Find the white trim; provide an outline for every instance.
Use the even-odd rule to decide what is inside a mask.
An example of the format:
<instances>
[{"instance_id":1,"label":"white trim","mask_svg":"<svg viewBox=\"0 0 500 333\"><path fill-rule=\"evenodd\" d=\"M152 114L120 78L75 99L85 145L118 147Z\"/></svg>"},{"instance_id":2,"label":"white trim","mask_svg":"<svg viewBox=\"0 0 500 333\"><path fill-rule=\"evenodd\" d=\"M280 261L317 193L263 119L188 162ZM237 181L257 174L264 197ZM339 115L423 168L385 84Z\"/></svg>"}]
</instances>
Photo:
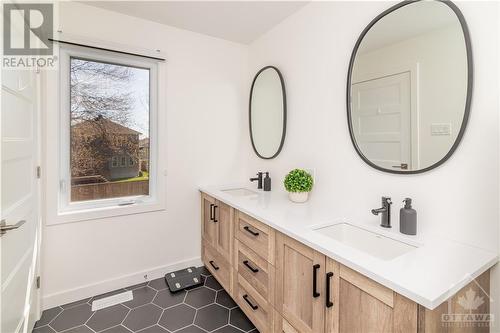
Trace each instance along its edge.
<instances>
[{"instance_id":1,"label":"white trim","mask_svg":"<svg viewBox=\"0 0 500 333\"><path fill-rule=\"evenodd\" d=\"M411 109L410 113L411 133L411 169L416 170L420 169L420 152L421 148L420 145L420 110L419 97L420 89L419 85L420 83L420 65L419 61L414 63L409 63L401 65L393 66L387 69L375 71L374 72L358 74L353 79L352 85L353 84L380 78L383 77L395 75L406 72L410 72L410 99Z\"/></svg>"},{"instance_id":2,"label":"white trim","mask_svg":"<svg viewBox=\"0 0 500 333\"><path fill-rule=\"evenodd\" d=\"M127 45L114 42L100 40L94 38L90 39L85 37L60 31L58 30L56 39L69 42L85 45L92 47L104 48L121 52L131 53L145 56L166 59L166 54L158 49L154 50Z\"/></svg>"},{"instance_id":3,"label":"white trim","mask_svg":"<svg viewBox=\"0 0 500 333\"><path fill-rule=\"evenodd\" d=\"M75 203L70 201L68 187L70 183L69 162L69 126L63 126L69 123L69 112L60 112L63 105L69 104L69 97L63 88L69 84L69 76L64 74L64 70L54 71L47 74L47 85L59 87L58 91L49 93L47 99L46 110L59 110L55 112L47 112L46 124L49 134L53 129L57 135L56 142L46 137L47 157L46 167L47 173L47 214L46 225L50 225L141 213L162 210L166 209L165 180L165 155L157 152L166 150L165 135L159 129L166 128L164 94L160 94L165 85L164 64L156 61L130 56L72 46L60 47L60 68L68 68L70 56L76 56L132 66L150 69L150 156L149 171L150 179L149 196L126 197Z\"/></svg>"},{"instance_id":4,"label":"white trim","mask_svg":"<svg viewBox=\"0 0 500 333\"><path fill-rule=\"evenodd\" d=\"M188 267L193 266L198 267L203 265L200 257L193 258L173 263L144 270L129 274L124 275L111 279L101 281L91 284L85 285L55 293L47 295L43 297L43 309L49 309L53 307L69 303L118 289L145 282L144 275L148 275L148 281L163 277L166 273Z\"/></svg>"}]
</instances>

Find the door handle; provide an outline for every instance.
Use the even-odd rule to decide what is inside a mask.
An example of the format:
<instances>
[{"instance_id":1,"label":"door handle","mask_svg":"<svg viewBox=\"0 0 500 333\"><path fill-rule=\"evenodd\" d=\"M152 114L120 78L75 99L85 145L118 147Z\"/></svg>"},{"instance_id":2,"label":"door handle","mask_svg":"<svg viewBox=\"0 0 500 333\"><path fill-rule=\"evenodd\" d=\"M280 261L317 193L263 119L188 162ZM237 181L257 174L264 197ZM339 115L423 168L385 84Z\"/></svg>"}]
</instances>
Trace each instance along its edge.
<instances>
[{"instance_id":1,"label":"door handle","mask_svg":"<svg viewBox=\"0 0 500 333\"><path fill-rule=\"evenodd\" d=\"M260 272L259 271L259 269L257 268L255 268L250 265L248 260L244 260L243 263L244 265L254 273Z\"/></svg>"},{"instance_id":2,"label":"door handle","mask_svg":"<svg viewBox=\"0 0 500 333\"><path fill-rule=\"evenodd\" d=\"M216 210L218 207L219 206L215 205L213 207L214 214L213 212L213 221L214 223L218 222L217 218L216 217Z\"/></svg>"},{"instance_id":3,"label":"door handle","mask_svg":"<svg viewBox=\"0 0 500 333\"><path fill-rule=\"evenodd\" d=\"M20 227L27 222L25 220L21 220L19 221L14 225L7 225L5 219L4 219L0 221L0 236L4 235L7 231L18 229Z\"/></svg>"},{"instance_id":4,"label":"door handle","mask_svg":"<svg viewBox=\"0 0 500 333\"><path fill-rule=\"evenodd\" d=\"M408 164L406 163L401 163L401 165L396 165L391 167L395 168L399 168L403 170L408 170Z\"/></svg>"},{"instance_id":5,"label":"door handle","mask_svg":"<svg viewBox=\"0 0 500 333\"><path fill-rule=\"evenodd\" d=\"M253 235L254 236L259 236L259 232L252 231L249 226L245 226L244 229L245 230L249 233Z\"/></svg>"},{"instance_id":6,"label":"door handle","mask_svg":"<svg viewBox=\"0 0 500 333\"><path fill-rule=\"evenodd\" d=\"M219 268L214 262L215 261L209 261L210 264L216 271L220 269Z\"/></svg>"},{"instance_id":7,"label":"door handle","mask_svg":"<svg viewBox=\"0 0 500 333\"><path fill-rule=\"evenodd\" d=\"M315 264L313 267L313 297L316 298L320 296L320 294L321 293L317 292L317 273L320 266L319 264Z\"/></svg>"},{"instance_id":8,"label":"door handle","mask_svg":"<svg viewBox=\"0 0 500 333\"><path fill-rule=\"evenodd\" d=\"M254 311L258 309L258 306L253 304L252 303L249 299L248 295L246 294L242 296L243 298Z\"/></svg>"},{"instance_id":9,"label":"door handle","mask_svg":"<svg viewBox=\"0 0 500 333\"><path fill-rule=\"evenodd\" d=\"M210 220L213 221L214 221L214 204L210 204Z\"/></svg>"},{"instance_id":10,"label":"door handle","mask_svg":"<svg viewBox=\"0 0 500 333\"><path fill-rule=\"evenodd\" d=\"M326 307L329 308L333 306L334 305L332 301L330 300L331 294L330 296L331 290L331 285L330 287L331 279L335 273L331 272L328 272L326 275Z\"/></svg>"}]
</instances>

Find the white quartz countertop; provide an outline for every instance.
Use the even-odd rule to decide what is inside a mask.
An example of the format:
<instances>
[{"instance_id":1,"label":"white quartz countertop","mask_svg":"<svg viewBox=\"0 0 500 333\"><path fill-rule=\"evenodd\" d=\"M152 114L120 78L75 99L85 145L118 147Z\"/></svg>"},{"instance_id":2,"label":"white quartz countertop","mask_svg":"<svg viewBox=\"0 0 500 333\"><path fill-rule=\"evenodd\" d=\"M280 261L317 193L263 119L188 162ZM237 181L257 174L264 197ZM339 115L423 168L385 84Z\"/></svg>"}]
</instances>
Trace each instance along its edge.
<instances>
[{"instance_id":1,"label":"white quartz countertop","mask_svg":"<svg viewBox=\"0 0 500 333\"><path fill-rule=\"evenodd\" d=\"M289 201L286 194L281 191L262 192L246 186L205 186L200 188L201 191L251 216L285 234L364 275L431 310L435 308L495 264L498 260L497 254L473 246L442 238L431 237L407 236L398 232L397 228L385 229L375 225L366 225L343 219L326 207L316 206L310 203L296 204ZM416 246L416 248L391 260L383 260L314 231L318 226L338 224L339 223L348 223L393 239ZM259 194L250 196L235 196L222 190L234 188L247 188Z\"/></svg>"}]
</instances>

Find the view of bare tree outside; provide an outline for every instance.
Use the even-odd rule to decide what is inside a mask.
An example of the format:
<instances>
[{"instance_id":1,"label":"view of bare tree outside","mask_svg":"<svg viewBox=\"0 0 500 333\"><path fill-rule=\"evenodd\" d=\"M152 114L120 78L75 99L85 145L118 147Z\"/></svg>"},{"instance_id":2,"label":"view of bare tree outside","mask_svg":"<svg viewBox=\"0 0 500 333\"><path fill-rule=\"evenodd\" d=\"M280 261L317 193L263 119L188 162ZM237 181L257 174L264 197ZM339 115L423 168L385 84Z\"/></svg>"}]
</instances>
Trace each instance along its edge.
<instances>
[{"instance_id":1,"label":"view of bare tree outside","mask_svg":"<svg viewBox=\"0 0 500 333\"><path fill-rule=\"evenodd\" d=\"M149 69L145 69L76 58L71 58L70 65L71 159L71 201L80 201L143 195L149 195L149 94L150 90Z\"/></svg>"}]
</instances>

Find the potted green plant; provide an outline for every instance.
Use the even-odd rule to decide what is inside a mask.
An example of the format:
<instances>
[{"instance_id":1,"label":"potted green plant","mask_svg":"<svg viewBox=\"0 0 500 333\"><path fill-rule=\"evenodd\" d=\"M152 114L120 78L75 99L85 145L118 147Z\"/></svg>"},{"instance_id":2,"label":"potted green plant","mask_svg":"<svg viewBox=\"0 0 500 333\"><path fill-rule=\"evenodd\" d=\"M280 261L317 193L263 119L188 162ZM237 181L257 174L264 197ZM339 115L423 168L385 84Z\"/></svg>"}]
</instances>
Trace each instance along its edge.
<instances>
[{"instance_id":1,"label":"potted green plant","mask_svg":"<svg viewBox=\"0 0 500 333\"><path fill-rule=\"evenodd\" d=\"M289 199L293 202L302 203L307 201L309 192L312 190L314 182L312 177L309 173L304 170L300 169L294 169L288 173L284 180L284 184L285 188L289 193Z\"/></svg>"}]
</instances>

